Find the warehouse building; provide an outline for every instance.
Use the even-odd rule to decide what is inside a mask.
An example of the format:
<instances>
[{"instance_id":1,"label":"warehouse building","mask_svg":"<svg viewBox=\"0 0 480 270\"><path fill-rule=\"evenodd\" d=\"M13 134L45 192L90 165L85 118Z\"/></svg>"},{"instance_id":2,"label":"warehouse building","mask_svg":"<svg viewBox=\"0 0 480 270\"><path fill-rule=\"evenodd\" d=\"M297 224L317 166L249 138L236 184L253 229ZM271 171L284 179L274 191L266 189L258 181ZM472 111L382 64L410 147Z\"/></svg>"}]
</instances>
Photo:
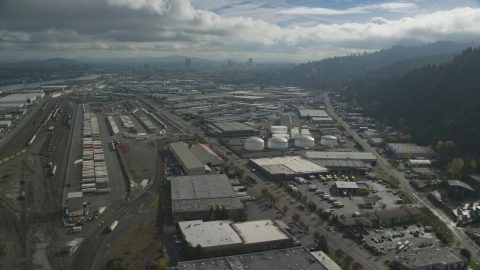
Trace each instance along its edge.
<instances>
[{"instance_id":1,"label":"warehouse building","mask_svg":"<svg viewBox=\"0 0 480 270\"><path fill-rule=\"evenodd\" d=\"M366 165L363 161L355 160L337 160L322 159L318 160L311 160L311 162L315 163L321 166L326 168L330 171L334 171L341 174L342 173L348 172L363 173L370 171L373 169L371 165L367 164Z\"/></svg>"},{"instance_id":2,"label":"warehouse building","mask_svg":"<svg viewBox=\"0 0 480 270\"><path fill-rule=\"evenodd\" d=\"M251 159L249 162L251 166L257 169L262 173L269 177L275 176L280 177L287 179L292 179L295 177L300 177L307 176L313 174L324 174L328 172L326 168L316 164L308 160L302 158L298 156L287 156L283 157L263 158Z\"/></svg>"},{"instance_id":3,"label":"warehouse building","mask_svg":"<svg viewBox=\"0 0 480 270\"><path fill-rule=\"evenodd\" d=\"M183 142L170 143L170 148L174 156L181 165L186 174L191 175L198 175L205 174L205 167L203 163L197 158Z\"/></svg>"},{"instance_id":4,"label":"warehouse building","mask_svg":"<svg viewBox=\"0 0 480 270\"><path fill-rule=\"evenodd\" d=\"M208 147L202 144L195 144L190 149L193 153L204 165L211 166L219 166L223 165L223 160L214 152Z\"/></svg>"},{"instance_id":5,"label":"warehouse building","mask_svg":"<svg viewBox=\"0 0 480 270\"><path fill-rule=\"evenodd\" d=\"M321 251L309 252L300 247L261 252L253 253L243 256L233 256L213 258L202 260L179 262L178 265L179 269L186 270L228 270L251 269L271 270L288 269L332 270L339 270L343 269L339 266L324 253Z\"/></svg>"},{"instance_id":6,"label":"warehouse building","mask_svg":"<svg viewBox=\"0 0 480 270\"><path fill-rule=\"evenodd\" d=\"M448 269L467 269L468 265L468 259L462 255L459 251L449 248L444 248L442 249L429 249L425 251L415 252L411 252L402 256L396 256L392 263L392 269L409 270L425 270Z\"/></svg>"},{"instance_id":7,"label":"warehouse building","mask_svg":"<svg viewBox=\"0 0 480 270\"><path fill-rule=\"evenodd\" d=\"M429 160L413 160L411 159L406 162L406 164L407 166L412 167L430 167L431 165L431 161Z\"/></svg>"},{"instance_id":8,"label":"warehouse building","mask_svg":"<svg viewBox=\"0 0 480 270\"><path fill-rule=\"evenodd\" d=\"M83 193L81 192L69 192L67 196L68 204L66 208L66 215L70 217L81 216L88 214L88 205L84 205L83 197Z\"/></svg>"},{"instance_id":9,"label":"warehouse building","mask_svg":"<svg viewBox=\"0 0 480 270\"><path fill-rule=\"evenodd\" d=\"M419 146L415 144L407 143L389 143L386 148L386 150L391 152L393 156L397 159L415 158L416 159L423 158L430 159L434 159L437 157L437 153L432 149L428 147L423 146Z\"/></svg>"},{"instance_id":10,"label":"warehouse building","mask_svg":"<svg viewBox=\"0 0 480 270\"><path fill-rule=\"evenodd\" d=\"M333 186L331 187L335 194L354 195L358 192L357 191L359 188L356 182L340 181L335 181Z\"/></svg>"},{"instance_id":11,"label":"warehouse building","mask_svg":"<svg viewBox=\"0 0 480 270\"><path fill-rule=\"evenodd\" d=\"M300 109L299 112L301 118L305 118L309 117L314 118L329 118L329 115L323 110L316 110L304 109Z\"/></svg>"},{"instance_id":12,"label":"warehouse building","mask_svg":"<svg viewBox=\"0 0 480 270\"><path fill-rule=\"evenodd\" d=\"M207 125L207 129L213 136L230 137L241 137L258 136L260 131L252 127L243 123L237 122L222 122L220 123L213 123Z\"/></svg>"},{"instance_id":13,"label":"warehouse building","mask_svg":"<svg viewBox=\"0 0 480 270\"><path fill-rule=\"evenodd\" d=\"M278 225L276 221L272 220L263 220L235 223L231 220L223 220L203 222L202 220L198 220L179 222L178 225L180 229L183 240L189 243L194 247L198 245L202 246L205 257L211 257L226 256L238 254L242 254L293 247L294 241L292 236Z\"/></svg>"},{"instance_id":14,"label":"warehouse building","mask_svg":"<svg viewBox=\"0 0 480 270\"><path fill-rule=\"evenodd\" d=\"M402 208L382 211L378 211L369 213L363 213L362 216L366 219L370 221L375 225L381 225L381 226L416 221L420 220L421 215L421 211L415 207L408 207L406 208Z\"/></svg>"},{"instance_id":15,"label":"warehouse building","mask_svg":"<svg viewBox=\"0 0 480 270\"><path fill-rule=\"evenodd\" d=\"M375 166L377 161L376 157L372 153L368 152L330 152L310 151L306 151L302 156L308 159L327 160L354 160L361 161L372 166Z\"/></svg>"},{"instance_id":16,"label":"warehouse building","mask_svg":"<svg viewBox=\"0 0 480 270\"><path fill-rule=\"evenodd\" d=\"M228 177L224 174L213 174L209 175L182 176L170 177L171 185L172 215L174 220L196 220L200 219L204 220L215 219L215 211L211 214L211 209L215 210L225 208L225 212L229 219L238 219L244 216L244 211L243 206L229 181Z\"/></svg>"},{"instance_id":17,"label":"warehouse building","mask_svg":"<svg viewBox=\"0 0 480 270\"><path fill-rule=\"evenodd\" d=\"M290 129L297 126L297 127L301 125L301 122L298 116L296 115L291 115L287 114L285 115L281 115L280 117L280 121L279 121L281 126L285 126Z\"/></svg>"},{"instance_id":18,"label":"warehouse building","mask_svg":"<svg viewBox=\"0 0 480 270\"><path fill-rule=\"evenodd\" d=\"M0 128L7 128L11 126L11 121L5 120L1 120L0 123Z\"/></svg>"}]
</instances>

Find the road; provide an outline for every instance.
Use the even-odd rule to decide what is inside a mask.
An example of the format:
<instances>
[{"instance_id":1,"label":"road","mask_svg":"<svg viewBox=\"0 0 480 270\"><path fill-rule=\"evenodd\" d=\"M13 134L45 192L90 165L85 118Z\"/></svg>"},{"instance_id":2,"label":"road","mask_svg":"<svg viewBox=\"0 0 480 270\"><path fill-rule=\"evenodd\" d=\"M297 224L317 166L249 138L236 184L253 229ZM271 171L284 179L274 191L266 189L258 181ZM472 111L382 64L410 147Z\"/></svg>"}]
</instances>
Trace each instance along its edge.
<instances>
[{"instance_id":1,"label":"road","mask_svg":"<svg viewBox=\"0 0 480 270\"><path fill-rule=\"evenodd\" d=\"M428 208L449 227L457 241L461 243L461 245L469 249L474 254L480 255L480 250L476 244L466 235L464 231L456 226L457 225L430 203L430 201L424 196L420 196L413 187L409 184L409 180L405 178L403 174L399 172L388 163L387 160L371 147L366 140L360 137L356 132L351 129L347 123L336 114L331 104L327 94L325 91L325 102L327 111L331 117L336 119L338 124L340 124L365 150L375 155L377 159L377 165L391 175L395 176L400 182L400 186L415 202L416 206Z\"/></svg>"}]
</instances>

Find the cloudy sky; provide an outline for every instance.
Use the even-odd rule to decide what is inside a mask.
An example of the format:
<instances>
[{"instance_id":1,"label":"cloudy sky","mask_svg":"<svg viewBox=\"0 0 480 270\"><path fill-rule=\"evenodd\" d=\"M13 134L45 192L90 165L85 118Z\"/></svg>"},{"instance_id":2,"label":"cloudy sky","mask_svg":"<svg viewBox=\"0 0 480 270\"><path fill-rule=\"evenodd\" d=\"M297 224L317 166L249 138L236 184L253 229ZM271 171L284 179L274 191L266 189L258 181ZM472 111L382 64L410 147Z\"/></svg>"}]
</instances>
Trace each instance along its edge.
<instances>
[{"instance_id":1,"label":"cloudy sky","mask_svg":"<svg viewBox=\"0 0 480 270\"><path fill-rule=\"evenodd\" d=\"M480 0L406 0L402 1L364 0L148 0L0 0L0 60L15 60L35 58L44 59L54 57L74 58L79 57L104 58L183 55L214 59L234 58L239 59L253 58L275 61L300 62L334 56L386 48L398 44L423 44L441 40L480 41Z\"/></svg>"}]
</instances>

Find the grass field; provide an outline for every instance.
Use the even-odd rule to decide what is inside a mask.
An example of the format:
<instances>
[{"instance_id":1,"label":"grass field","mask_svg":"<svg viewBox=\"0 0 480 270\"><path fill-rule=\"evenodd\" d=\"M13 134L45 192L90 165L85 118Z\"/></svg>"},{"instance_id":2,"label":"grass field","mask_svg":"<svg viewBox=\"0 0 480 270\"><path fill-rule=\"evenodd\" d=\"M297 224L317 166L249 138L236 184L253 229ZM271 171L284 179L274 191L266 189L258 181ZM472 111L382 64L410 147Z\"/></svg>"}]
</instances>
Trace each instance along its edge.
<instances>
[{"instance_id":1,"label":"grass field","mask_svg":"<svg viewBox=\"0 0 480 270\"><path fill-rule=\"evenodd\" d=\"M125 232L119 239L115 245L111 255L111 260L120 260L123 268L127 269L134 264L136 260L140 259L148 246L154 241L157 233L156 226L156 218L148 220L134 226Z\"/></svg>"}]
</instances>

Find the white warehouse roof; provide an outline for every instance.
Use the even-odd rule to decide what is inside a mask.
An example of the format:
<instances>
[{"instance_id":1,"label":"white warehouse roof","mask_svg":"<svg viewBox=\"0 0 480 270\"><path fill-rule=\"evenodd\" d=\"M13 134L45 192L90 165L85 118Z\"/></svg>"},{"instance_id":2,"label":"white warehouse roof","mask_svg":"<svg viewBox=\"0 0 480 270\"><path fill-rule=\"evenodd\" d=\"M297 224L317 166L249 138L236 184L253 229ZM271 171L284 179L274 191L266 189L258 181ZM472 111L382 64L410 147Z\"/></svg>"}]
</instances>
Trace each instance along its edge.
<instances>
[{"instance_id":1,"label":"white warehouse roof","mask_svg":"<svg viewBox=\"0 0 480 270\"><path fill-rule=\"evenodd\" d=\"M199 244L203 247L210 247L243 243L242 239L232 227L231 225L234 221L226 220L204 222L201 220L196 220L194 221L186 221L178 223L183 235L185 236L185 240L195 246Z\"/></svg>"},{"instance_id":2,"label":"white warehouse roof","mask_svg":"<svg viewBox=\"0 0 480 270\"><path fill-rule=\"evenodd\" d=\"M261 167L272 174L297 174L320 173L329 171L326 168L309 161L298 156L286 156L284 157L263 158L255 159L251 159L252 162Z\"/></svg>"},{"instance_id":3,"label":"white warehouse roof","mask_svg":"<svg viewBox=\"0 0 480 270\"><path fill-rule=\"evenodd\" d=\"M310 151L306 151L302 156L306 158L313 159L339 159L350 160L348 159L355 160L376 160L376 158L372 153L368 152L332 152Z\"/></svg>"}]
</instances>

